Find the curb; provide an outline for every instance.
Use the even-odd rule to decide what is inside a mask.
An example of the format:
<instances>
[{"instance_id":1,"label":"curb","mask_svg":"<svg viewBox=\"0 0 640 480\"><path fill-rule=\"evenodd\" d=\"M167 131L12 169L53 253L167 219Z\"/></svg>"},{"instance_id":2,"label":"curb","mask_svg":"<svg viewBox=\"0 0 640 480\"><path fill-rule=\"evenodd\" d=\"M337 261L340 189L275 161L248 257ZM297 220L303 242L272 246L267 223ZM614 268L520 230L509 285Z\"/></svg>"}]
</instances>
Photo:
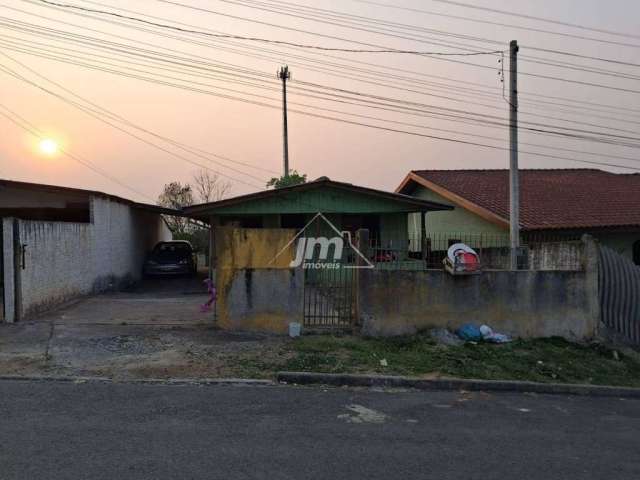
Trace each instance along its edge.
<instances>
[{"instance_id":1,"label":"curb","mask_svg":"<svg viewBox=\"0 0 640 480\"><path fill-rule=\"evenodd\" d=\"M228 378L202 378L166 379L117 379L106 377L58 376L30 376L8 375L0 375L0 381L48 382L71 383L88 383L127 384L175 385L220 385L251 386L272 386L277 384L273 380L252 379Z\"/></svg>"},{"instance_id":2,"label":"curb","mask_svg":"<svg viewBox=\"0 0 640 480\"><path fill-rule=\"evenodd\" d=\"M411 377L372 375L308 373L304 372L278 372L276 378L279 383L307 385L314 384L320 384L334 386L407 388L430 391L455 390L531 393L607 397L640 398L640 388L574 384L542 383L523 381L499 381L464 379L423 379Z\"/></svg>"}]
</instances>

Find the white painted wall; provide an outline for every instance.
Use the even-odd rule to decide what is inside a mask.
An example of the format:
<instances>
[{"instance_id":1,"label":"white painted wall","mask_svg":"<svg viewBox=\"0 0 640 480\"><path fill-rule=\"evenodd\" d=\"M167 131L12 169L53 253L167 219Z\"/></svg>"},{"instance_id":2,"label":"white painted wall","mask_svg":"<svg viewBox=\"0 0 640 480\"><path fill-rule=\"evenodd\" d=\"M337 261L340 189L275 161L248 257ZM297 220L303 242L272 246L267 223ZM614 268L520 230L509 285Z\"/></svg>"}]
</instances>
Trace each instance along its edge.
<instances>
[{"instance_id":1,"label":"white painted wall","mask_svg":"<svg viewBox=\"0 0 640 480\"><path fill-rule=\"evenodd\" d=\"M3 312L2 319L4 322L11 323L15 321L14 276L14 269L13 230L14 218L2 218L2 233L3 237L2 242L3 249L2 253L3 257L3 271L0 272L3 276L3 295L2 302Z\"/></svg>"},{"instance_id":2,"label":"white painted wall","mask_svg":"<svg viewBox=\"0 0 640 480\"><path fill-rule=\"evenodd\" d=\"M19 221L20 243L26 245L25 268L20 270L20 286L22 294L22 317L28 317L78 296L124 287L138 281L142 274L142 266L145 255L157 242L171 239L171 234L160 215L146 211L132 208L128 205L101 197L91 197L91 224L61 222Z\"/></svg>"}]
</instances>

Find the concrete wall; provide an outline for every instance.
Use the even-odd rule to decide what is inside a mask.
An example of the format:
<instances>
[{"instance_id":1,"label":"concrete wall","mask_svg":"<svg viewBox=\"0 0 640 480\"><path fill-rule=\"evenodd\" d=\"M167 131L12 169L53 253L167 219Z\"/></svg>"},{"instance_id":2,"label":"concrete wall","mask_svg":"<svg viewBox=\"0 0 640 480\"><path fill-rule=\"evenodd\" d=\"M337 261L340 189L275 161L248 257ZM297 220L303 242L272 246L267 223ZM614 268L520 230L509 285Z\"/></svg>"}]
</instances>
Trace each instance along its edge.
<instances>
[{"instance_id":1,"label":"concrete wall","mask_svg":"<svg viewBox=\"0 0 640 480\"><path fill-rule=\"evenodd\" d=\"M244 269L232 271L229 282L223 289L223 303L219 303L218 316L220 325L227 329L236 330L268 331L278 333L286 333L290 322L302 322L303 307L304 275L302 269Z\"/></svg>"},{"instance_id":2,"label":"concrete wall","mask_svg":"<svg viewBox=\"0 0 640 480\"><path fill-rule=\"evenodd\" d=\"M571 339L592 338L596 333L599 317L597 290L597 272L577 271L486 271L479 275L456 277L442 271L396 271L362 270L360 280L360 308L363 333L376 336L408 334L431 327L444 327L454 330L466 323L487 324L496 331L522 337L537 337L560 336Z\"/></svg>"},{"instance_id":3,"label":"concrete wall","mask_svg":"<svg viewBox=\"0 0 640 480\"><path fill-rule=\"evenodd\" d=\"M225 227L216 227L214 232L217 262L216 271L216 286L218 293L218 299L216 305L216 323L222 328L234 330L258 330L282 333L287 331L289 322L302 320L304 283L302 269L289 269L289 263L293 260L295 244L288 245L297 232L291 229L240 229Z\"/></svg>"},{"instance_id":4,"label":"concrete wall","mask_svg":"<svg viewBox=\"0 0 640 480\"><path fill-rule=\"evenodd\" d=\"M54 306L78 296L125 287L140 279L145 255L157 241L171 239L171 234L159 215L130 207L124 204L101 197L91 197L91 223L19 221L20 243L26 245L24 268L20 270L21 311L24 318L37 314Z\"/></svg>"},{"instance_id":5,"label":"concrete wall","mask_svg":"<svg viewBox=\"0 0 640 480\"><path fill-rule=\"evenodd\" d=\"M431 327L446 327L453 330L465 323L488 324L497 331L521 337L561 336L570 339L585 339L595 336L599 320L598 282L598 256L596 243L587 237L579 248L585 252L583 269L572 271L485 271L479 275L456 277L439 270L418 271L359 269L358 298L360 325L364 334L378 336L409 334ZM222 227L214 230L217 258L216 285L218 290L217 323L222 328L238 330L258 330L285 333L290 322L303 320L304 276L302 270L288 268L294 256L294 244L287 245L297 232L283 229L238 229ZM283 253L274 259L275 252Z\"/></svg>"},{"instance_id":6,"label":"concrete wall","mask_svg":"<svg viewBox=\"0 0 640 480\"><path fill-rule=\"evenodd\" d=\"M3 316L2 321L9 323L14 322L16 317L15 306L15 300L14 296L15 290L14 277L15 273L14 266L13 232L14 218L2 218L2 235L3 257L2 261L3 271L0 272L3 276L3 297L2 301L3 305Z\"/></svg>"},{"instance_id":7,"label":"concrete wall","mask_svg":"<svg viewBox=\"0 0 640 480\"><path fill-rule=\"evenodd\" d=\"M92 233L92 226L88 224L57 222L19 221L20 243L26 245L24 257L24 268L20 268L21 314L26 318L79 295L88 294L93 290L94 276Z\"/></svg>"}]
</instances>

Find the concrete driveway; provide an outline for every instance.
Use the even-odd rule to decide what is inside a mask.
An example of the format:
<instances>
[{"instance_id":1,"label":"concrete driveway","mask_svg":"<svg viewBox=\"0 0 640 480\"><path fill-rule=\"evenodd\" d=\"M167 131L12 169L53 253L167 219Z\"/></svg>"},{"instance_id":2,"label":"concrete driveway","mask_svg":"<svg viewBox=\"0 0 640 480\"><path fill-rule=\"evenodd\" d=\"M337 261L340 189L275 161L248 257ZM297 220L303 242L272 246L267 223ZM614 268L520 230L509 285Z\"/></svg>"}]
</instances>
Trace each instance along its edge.
<instances>
[{"instance_id":1,"label":"concrete driveway","mask_svg":"<svg viewBox=\"0 0 640 480\"><path fill-rule=\"evenodd\" d=\"M34 375L72 375L103 376L113 378L168 378L242 376L241 361L234 362L235 357L278 355L278 348L286 339L269 335L232 333L221 331L215 327L214 312L200 312L200 305L208 299L202 277L194 278L170 278L148 279L131 291L92 296L53 311L35 320L10 324L0 324L0 374Z\"/></svg>"},{"instance_id":2,"label":"concrete driveway","mask_svg":"<svg viewBox=\"0 0 640 480\"><path fill-rule=\"evenodd\" d=\"M197 277L165 277L144 279L137 287L130 291L93 296L44 316L40 320L53 321L58 325L167 325L181 326L213 324L214 318L213 313L201 313L199 306L208 299L202 275Z\"/></svg>"}]
</instances>

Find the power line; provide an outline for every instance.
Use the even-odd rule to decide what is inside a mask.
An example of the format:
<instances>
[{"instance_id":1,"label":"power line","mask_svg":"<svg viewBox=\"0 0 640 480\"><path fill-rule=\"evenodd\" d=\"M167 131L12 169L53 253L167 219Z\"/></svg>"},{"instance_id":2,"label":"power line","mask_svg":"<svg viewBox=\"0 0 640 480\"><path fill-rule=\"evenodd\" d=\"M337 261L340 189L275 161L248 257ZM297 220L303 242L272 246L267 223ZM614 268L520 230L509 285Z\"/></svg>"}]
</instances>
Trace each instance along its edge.
<instances>
[{"instance_id":1,"label":"power line","mask_svg":"<svg viewBox=\"0 0 640 480\"><path fill-rule=\"evenodd\" d=\"M120 131L154 148L164 152L170 155L199 167L211 171L216 174L237 182L256 188L264 188L229 175L212 169L207 166L192 160L187 157L183 156L147 140L120 127L103 118L99 113L70 100L66 99L60 95L55 93L28 80L12 71L6 67L0 67L0 70L10 75L29 83L66 102L72 104L94 118L110 126L115 129ZM250 175L243 172L246 175Z\"/></svg>"},{"instance_id":2,"label":"power line","mask_svg":"<svg viewBox=\"0 0 640 480\"><path fill-rule=\"evenodd\" d=\"M549 30L521 25L515 25L506 23L455 15L427 10L396 5L368 0L351 0L355 2L374 5L417 13L456 19L471 22L497 26L548 34L571 38L621 46L634 47L640 47L640 45L614 41L556 31Z\"/></svg>"},{"instance_id":3,"label":"power line","mask_svg":"<svg viewBox=\"0 0 640 480\"><path fill-rule=\"evenodd\" d=\"M418 110L414 108L407 109L407 107L403 107L406 111L400 111L396 109L387 108L391 105L385 103L368 101L370 103L363 105L373 108L403 113L407 113L412 115L427 116L432 116L443 117L447 119L453 118L457 119L466 118L461 116L447 113L441 113L431 112L425 114L422 110ZM577 138L608 143L619 144L619 139L616 142L602 138L594 138L586 137L583 135L568 135L561 132L545 130L545 129L522 127L535 133L543 133L555 135L565 135ZM601 132L595 132L576 129L568 129L576 131L580 133L594 133L600 135L609 135L618 138L634 140L632 137L618 136ZM504 123L489 122L471 118L469 119L477 121L484 126L490 125L497 126L504 126ZM352 105L357 105L353 103L341 100L337 100L333 98L319 97L312 95L305 95L314 98L320 98ZM297 103L293 103L301 106L324 110L328 110L326 108ZM246 92L242 92L237 90L220 87L216 87L216 88L238 93L246 94ZM110 69L98 68L99 70L108 71L109 73L122 74L124 73ZM96 68L91 65L67 61L67 63L77 64L91 68ZM271 100L275 100L274 98L262 96L263 95L250 94L250 95ZM188 81L199 85L210 86L210 85L198 82ZM169 84L172 86L176 86L180 89L185 87L182 85ZM134 78L148 80L148 78L135 76ZM543 126L539 124L532 122L527 122L533 125ZM623 146L631 146L630 144L624 143ZM66 61L57 57L54 59ZM448 109L444 109L455 112L456 110ZM467 112L458 110L461 113L469 113ZM567 129L569 127L555 127ZM350 97L339 96L343 98L348 98ZM236 97L230 97L234 99L239 99ZM173 77L169 77L167 78L177 79ZM426 106L430 108L435 106ZM482 114L473 114L477 116ZM39 56L43 54L35 54ZM396 99L391 99L389 100L393 101ZM136 71L140 70L132 69ZM186 80L180 79L182 81ZM128 76L132 75L124 75ZM500 117L492 117L496 118Z\"/></svg>"},{"instance_id":4,"label":"power line","mask_svg":"<svg viewBox=\"0 0 640 480\"><path fill-rule=\"evenodd\" d=\"M301 29L271 23L250 18L242 17L208 9L166 0L157 0L189 9L222 16L239 20L296 32L370 47L375 48L375 50L357 49L334 49L321 47L319 48L312 47L311 49L322 50L330 50L343 51L355 53L407 53L414 54L423 58L428 58L455 63L486 69L493 69L493 67L485 66L459 60L455 60L447 57L458 54L443 53L442 55L433 55L420 51L402 51L398 49L394 49L370 43L357 41L349 38L339 37ZM227 34L215 34L199 29L181 29L172 25L162 24L156 22L142 21L162 28L177 29L187 33L193 33L201 35L216 36L227 36ZM274 41L270 43L278 43L299 48L309 48L309 45L297 45L290 42L276 42ZM502 53L499 49L498 51L480 52L471 52L475 55L488 55ZM138 17L133 17L117 14L122 18L138 21ZM94 10L97 12L110 15L113 13L100 10ZM37 0L41 2L53 3L46 0ZM110 7L119 10L124 11L125 9ZM145 15L151 18L153 16Z\"/></svg>"},{"instance_id":5,"label":"power line","mask_svg":"<svg viewBox=\"0 0 640 480\"><path fill-rule=\"evenodd\" d=\"M179 6L190 9L252 22L305 33L342 40L365 45L376 45L333 36L329 36L299 29L292 28L252 19L249 19L223 13L170 0L157 0L163 3ZM530 76L543 79L559 81L600 88L614 90L629 93L640 94L640 90L637 90L592 82L568 79L560 77L526 72L520 72L521 75ZM165 24L161 24L118 14L113 15L132 20L140 21L164 28L173 28L184 32L215 36L220 35L198 30L190 30L179 27L175 27ZM492 67L442 58L441 60L482 68L487 68L492 69ZM502 53L502 50L487 52L471 52L461 53L458 55L467 55L490 54ZM98 13L110 14L111 13L93 9L88 10ZM47 3L53 3L48 0L38 0ZM234 3L227 0L221 0L230 3ZM360 50L362 54L367 52ZM358 50L350 49L352 52ZM423 54L425 57L429 54Z\"/></svg>"},{"instance_id":6,"label":"power line","mask_svg":"<svg viewBox=\"0 0 640 480\"><path fill-rule=\"evenodd\" d=\"M633 146L627 143L622 143L618 140L615 141L602 138L595 138L587 137L583 135L567 134L561 132L545 130L538 128L524 128L535 133L557 135L587 140L596 141L613 144L619 144L623 146ZM156 80L150 80L146 77L132 76L128 74L110 69L99 68L86 64L80 64L76 62L69 62L67 63L77 64L91 68L96 68L100 70L144 80L176 87L180 88L184 88L184 85L178 85L173 83L159 82ZM461 119L459 118L465 118L458 115L445 114L439 113L434 115L441 117ZM245 101L247 99L240 99L237 97L214 94L207 91L207 93L236 100ZM326 108L297 103L298 105L316 109L327 110ZM482 121L482 125L486 126L487 124L497 126L504 126L504 124L500 124L493 122ZM372 108L376 108L393 111L397 111L399 110L382 107L377 107L373 106ZM582 130L572 129L584 133L588 133L605 134L602 132L587 132ZM266 98L272 100L276 100L272 98L253 94L250 95L262 98ZM330 99L333 101L337 101L340 103L344 103L353 104L353 103ZM238 93L246 93L231 89L225 89ZM417 114L414 112L400 112L402 113ZM420 112L420 116L424 115L420 110L416 112ZM427 116L431 116L435 114L431 112L431 115L426 115ZM622 136L613 136L617 138ZM313 97L317 99L321 97ZM533 124L537 126L541 124ZM42 56L40 53L38 56ZM209 85L205 84L200 84L203 85ZM199 82L194 82L199 84Z\"/></svg>"},{"instance_id":7,"label":"power line","mask_svg":"<svg viewBox=\"0 0 640 480\"><path fill-rule=\"evenodd\" d=\"M345 61L381 68L393 70L395 72L404 72L414 74L425 77L429 77L458 82L467 85L476 85L484 88L497 89L496 87L490 87L483 84L442 76L423 73L425 72L414 71L398 68L391 68L384 65L380 65L355 59L350 59ZM576 103L578 105L586 105L597 106L603 108L614 108L618 111L640 112L639 110L621 106L614 106L564 97L557 97L531 92L521 92L525 95L541 98L559 99L564 101ZM162 34L158 32L137 28L127 24L117 24L159 35L190 43L194 43L204 45L211 47L243 54L244 55L257 58L263 58L263 56L257 56L231 49L219 47L214 47L208 44L203 44L199 42L178 37L174 37ZM417 79L408 77L398 77L397 75L391 74L390 78L395 78L404 81L418 82L422 85L432 85L431 89L436 88L444 88L443 84L439 84L436 82L432 82L418 81ZM339 76L358 81L362 81L362 77L354 77L337 74ZM323 56L323 57L336 58L326 53L318 52L310 52L312 53ZM96 20L105 21L109 23L115 23L103 18L86 16ZM340 68L352 70L355 68L341 63ZM280 56L273 61L281 61L282 52L274 52L272 53L276 53ZM126 9L116 8L118 10L136 13ZM268 51L255 47L249 47L255 50ZM67 24L69 23L54 19L50 19L58 22ZM77 12L69 12L76 15L85 16ZM39 16L30 12L22 12L31 15ZM35 2L28 0L22 0L31 3L35 3ZM310 61L319 62L318 60L309 59ZM112 35L111 33L103 32L103 34ZM580 108L591 109L590 107L582 107ZM475 91L475 94L480 94L479 91ZM116 37L123 38L122 36L115 35ZM297 63L298 66L303 65L302 63ZM292 55L287 52L288 57ZM453 86L449 85L449 88L454 88ZM379 79L376 84L380 84ZM461 95L466 95L463 93L458 93ZM541 101L537 101L540 103L546 103ZM150 18L159 18L153 16ZM422 94L422 92L413 92ZM462 87L454 87L458 89ZM88 29L94 31L94 29ZM232 44L234 42L228 42ZM362 69L357 70L364 71ZM384 74L388 76L390 74ZM338 66L339 64L334 64ZM489 95L488 93L484 95ZM546 102L548 104L551 102Z\"/></svg>"},{"instance_id":8,"label":"power line","mask_svg":"<svg viewBox=\"0 0 640 480\"><path fill-rule=\"evenodd\" d=\"M551 118L562 121L569 121L566 119L556 117L548 116L537 114L533 114L531 115L536 115L545 118ZM604 128L615 130L621 130L610 127L606 127ZM589 124L587 125L596 126L602 126L598 124ZM579 122L577 123L581 123L585 124L585 122ZM632 132L630 133L634 133L636 132ZM482 105L485 106L487 105ZM626 131L629 132L631 131Z\"/></svg>"},{"instance_id":9,"label":"power line","mask_svg":"<svg viewBox=\"0 0 640 480\"><path fill-rule=\"evenodd\" d=\"M527 45L523 48L526 48L532 50L566 56L574 57L583 59L594 60L603 62L635 67L640 67L640 64L611 59L602 57L597 57L565 51L549 49Z\"/></svg>"},{"instance_id":10,"label":"power line","mask_svg":"<svg viewBox=\"0 0 640 480\"><path fill-rule=\"evenodd\" d=\"M333 47L328 47L277 40L228 34L216 34L200 30L188 29L167 24L163 24L121 14L69 4L58 3L47 0L37 0L43 3L60 8L75 9L85 12L113 16L119 18L138 22L157 27L175 30L181 32L207 36L215 38L221 38L285 45L301 48L349 53L383 53L408 54L426 56L472 56L494 54L502 52L500 51L459 53L439 52L413 50L391 49L353 49Z\"/></svg>"},{"instance_id":11,"label":"power line","mask_svg":"<svg viewBox=\"0 0 640 480\"><path fill-rule=\"evenodd\" d=\"M311 66L307 63L295 62L296 66L303 66L309 70L321 73L331 72L337 77L400 90L428 96L425 92L404 88L400 85L419 84L423 90L447 91L454 90L460 95L464 96L477 95L492 95L467 86L465 91L461 91L462 87L455 85L417 79L412 77L400 76L397 72L411 73L423 77L443 79L468 85L476 85L485 88L495 88L468 81L399 68L393 68L383 65L351 59L345 61L394 71L395 73L383 73L386 77L397 80L393 85L380 81L379 72L351 66L343 63L333 63L299 55L287 53L290 65L292 58L298 58L318 64L337 66L340 70L323 67L322 69ZM126 27L179 41L260 59L267 59L280 62L282 58L282 52L273 51L257 47L248 47L252 50L272 53L278 57L268 57L264 55L252 54L232 48L227 48L182 37L177 37L160 32L146 29L97 17L85 16L89 18ZM14 11L78 28L86 29L90 31L155 47L157 45L102 31L52 18L45 17L26 11L5 6L0 6ZM201 59L207 58L190 54L165 47L166 50ZM309 52L327 58L342 59L323 52ZM347 75L341 73L344 69L362 73ZM219 42L235 45L234 42L219 40ZM77 12L67 12L75 15L86 16ZM234 65L224 62L219 62L225 65L233 66ZM125 11L131 12L125 9L118 9Z\"/></svg>"},{"instance_id":12,"label":"power line","mask_svg":"<svg viewBox=\"0 0 640 480\"><path fill-rule=\"evenodd\" d=\"M630 34L611 30L595 28L573 23L524 14L506 11L493 8L474 5L452 0L431 0L435 2L458 6L466 8L487 11L504 15L519 17L570 27L585 30L617 36L631 38L640 39L640 35Z\"/></svg>"},{"instance_id":13,"label":"power line","mask_svg":"<svg viewBox=\"0 0 640 480\"><path fill-rule=\"evenodd\" d=\"M556 133L558 132L553 132Z\"/></svg>"},{"instance_id":14,"label":"power line","mask_svg":"<svg viewBox=\"0 0 640 480\"><path fill-rule=\"evenodd\" d=\"M348 124L362 126L389 132L402 133L414 136L468 145L497 150L508 151L507 148L467 141L425 134L370 124L350 120L326 115L322 115L300 110L290 109L290 112L296 113L317 118L332 120ZM526 152L520 152L527 155L545 158L559 159L583 163L620 168L624 169L637 170L636 168L623 165L601 162L595 162L535 152ZM268 107L273 108L278 108L278 106L271 105L260 102L245 100L246 102ZM192 90L210 94L209 92L193 88Z\"/></svg>"},{"instance_id":15,"label":"power line","mask_svg":"<svg viewBox=\"0 0 640 480\"><path fill-rule=\"evenodd\" d=\"M347 60L325 53L312 51L311 53L324 57L331 58L393 71L391 74L385 73L385 76L398 80L395 85L391 86L387 84L385 86L392 88L398 88L399 83L411 82L419 84L424 89L443 89L445 88L458 90L459 95L470 96L465 92L461 92L462 87L449 84L444 84L431 81L419 80L415 78L399 76L396 72L403 72L417 75L424 77L435 78L484 88L497 89L497 87L490 87L482 84L439 75L429 74L419 71L415 71L399 68L392 68L385 65L381 65L354 59ZM196 44L236 53L255 58L267 58L263 55L254 55L233 49L216 46L181 37L176 37L155 31L133 26L129 24L124 24L98 17L87 16L77 12L68 12L76 15L100 21L123 26L177 40L184 42ZM355 67L342 63L329 63L324 60L324 64L334 65L342 69L355 70L366 74L379 75L379 72ZM115 35L109 32L103 32L83 26L80 26L56 19L51 20L68 25L86 29L119 38L126 38L119 35ZM271 60L277 61L281 61L283 53L278 51L273 51L257 47L248 47L244 45L240 48L247 48L277 54L279 58L271 58ZM338 73L338 70L330 70L337 76L358 81L362 81L362 73L358 76L348 76ZM302 65L311 70L323 73L327 70L318 70L303 63L297 62L298 66ZM385 85L377 77L365 81L365 83L371 83L373 79L376 85ZM474 88L465 87L470 92L480 96L480 91ZM20 11L23 13L41 18L45 18L31 12ZM287 53L288 58L305 58L301 56ZM403 89L403 90L424 95L426 93L412 90ZM138 14L138 12L120 8L115 9ZM220 42L235 45L233 41L219 40ZM321 63L318 59L306 59L316 63ZM22 0L28 3L34 3L33 1L27 0ZM189 25L179 22L174 22L183 25ZM481 95L489 95L487 92ZM6 6L3 8L8 8L16 10ZM151 15L151 18L158 18ZM429 88L424 86L429 84Z\"/></svg>"},{"instance_id":16,"label":"power line","mask_svg":"<svg viewBox=\"0 0 640 480\"><path fill-rule=\"evenodd\" d=\"M336 11L305 6L296 8L277 6L272 3L260 2L253 0L218 0L221 2L269 12L330 25L348 28L360 31L428 44L460 49L459 46L465 47L466 50L477 54L479 47L456 43L444 43L440 40L434 41L433 37L429 37L422 35L417 36L414 32L412 37L403 36L405 32L389 29L383 29L373 30L369 27L365 28L366 24L389 25L389 22L381 22L370 18L341 13ZM501 42L476 38L466 35L455 34L433 29L423 28L419 30L443 36L467 39L501 46ZM250 18L231 15L218 11L201 9L209 13L226 16L240 20L266 24L273 27L291 30L291 28L286 26L263 22L257 22ZM161 2L192 9L198 9L198 7L170 0L156 0ZM372 45L340 37L329 37L361 44ZM320 36L326 36L315 32L306 32ZM340 23L332 19L339 18ZM94 3L90 0L84 0Z\"/></svg>"},{"instance_id":17,"label":"power line","mask_svg":"<svg viewBox=\"0 0 640 480\"><path fill-rule=\"evenodd\" d=\"M54 85L64 91L100 110L109 116L143 132L176 146L195 155L224 167L245 175L262 182L264 180L247 173L212 160L206 156L215 157L225 161L266 172L272 174L278 174L275 170L267 169L247 163L235 160L225 156L202 149L187 145L174 139L164 136L133 123L122 116L106 109L66 88L62 85L39 73L28 66L5 53L0 51L0 54L42 79ZM26 81L39 88L40 86L28 81L25 77L20 77L21 80ZM8 70L15 75L15 72L5 67ZM206 155L199 154L196 152L201 152Z\"/></svg>"},{"instance_id":18,"label":"power line","mask_svg":"<svg viewBox=\"0 0 640 480\"><path fill-rule=\"evenodd\" d=\"M347 89L326 86L310 82L297 80L298 84L308 85L320 88L338 91L353 95L388 101L415 106L447 110L475 115L479 115L492 118L500 118L495 116L489 116L472 112L454 109L404 100L359 92ZM531 113L527 113L528 115L543 118L573 123L573 124L604 128L627 133L640 134L640 132L630 130L611 128L597 124L572 120L560 117ZM487 108L493 108L492 106L484 104L479 104ZM631 121L626 123L633 123L640 124L640 122L635 122ZM613 119L610 117L603 117L609 119ZM530 123L528 122L520 122L523 123Z\"/></svg>"},{"instance_id":19,"label":"power line","mask_svg":"<svg viewBox=\"0 0 640 480\"><path fill-rule=\"evenodd\" d=\"M91 162L71 153L65 149L59 148L60 151L66 156L86 167L105 178L132 192L145 198L155 203L155 200L147 195L128 185L101 169ZM1 103L0 108L10 113L8 114L0 111L0 115L1 115L20 128L41 140L44 138L43 134L31 123L23 117Z\"/></svg>"},{"instance_id":20,"label":"power line","mask_svg":"<svg viewBox=\"0 0 640 480\"><path fill-rule=\"evenodd\" d=\"M279 0L273 0L269 3L255 0L218 0L222 2L272 12L344 27L418 42L476 51L478 47L458 42L446 44L433 42L432 37L417 36L410 37L397 35L398 30L374 30L355 27L353 25L371 24L376 25L389 25L412 31L423 31L442 36L466 39L471 41L499 45L503 43L500 41L463 34L457 34L440 30L392 22L320 8L305 6ZM545 51L561 55L566 55L631 66L640 67L640 64L571 53L541 49L534 47L527 47L534 50ZM533 62L572 70L576 70L583 66L572 64L565 62L552 64L538 57L524 56L528 60ZM620 76L621 72L612 72L599 69L590 69L589 71L603 75ZM350 23L344 24L318 19L318 16L337 18ZM284 9L290 12L303 13L308 16L294 15L281 11L264 8L265 5L274 8ZM167 0L158 0L167 3L178 4ZM627 46L640 47L640 45L622 44ZM89 3L98 3L90 0L84 0Z\"/></svg>"}]
</instances>

